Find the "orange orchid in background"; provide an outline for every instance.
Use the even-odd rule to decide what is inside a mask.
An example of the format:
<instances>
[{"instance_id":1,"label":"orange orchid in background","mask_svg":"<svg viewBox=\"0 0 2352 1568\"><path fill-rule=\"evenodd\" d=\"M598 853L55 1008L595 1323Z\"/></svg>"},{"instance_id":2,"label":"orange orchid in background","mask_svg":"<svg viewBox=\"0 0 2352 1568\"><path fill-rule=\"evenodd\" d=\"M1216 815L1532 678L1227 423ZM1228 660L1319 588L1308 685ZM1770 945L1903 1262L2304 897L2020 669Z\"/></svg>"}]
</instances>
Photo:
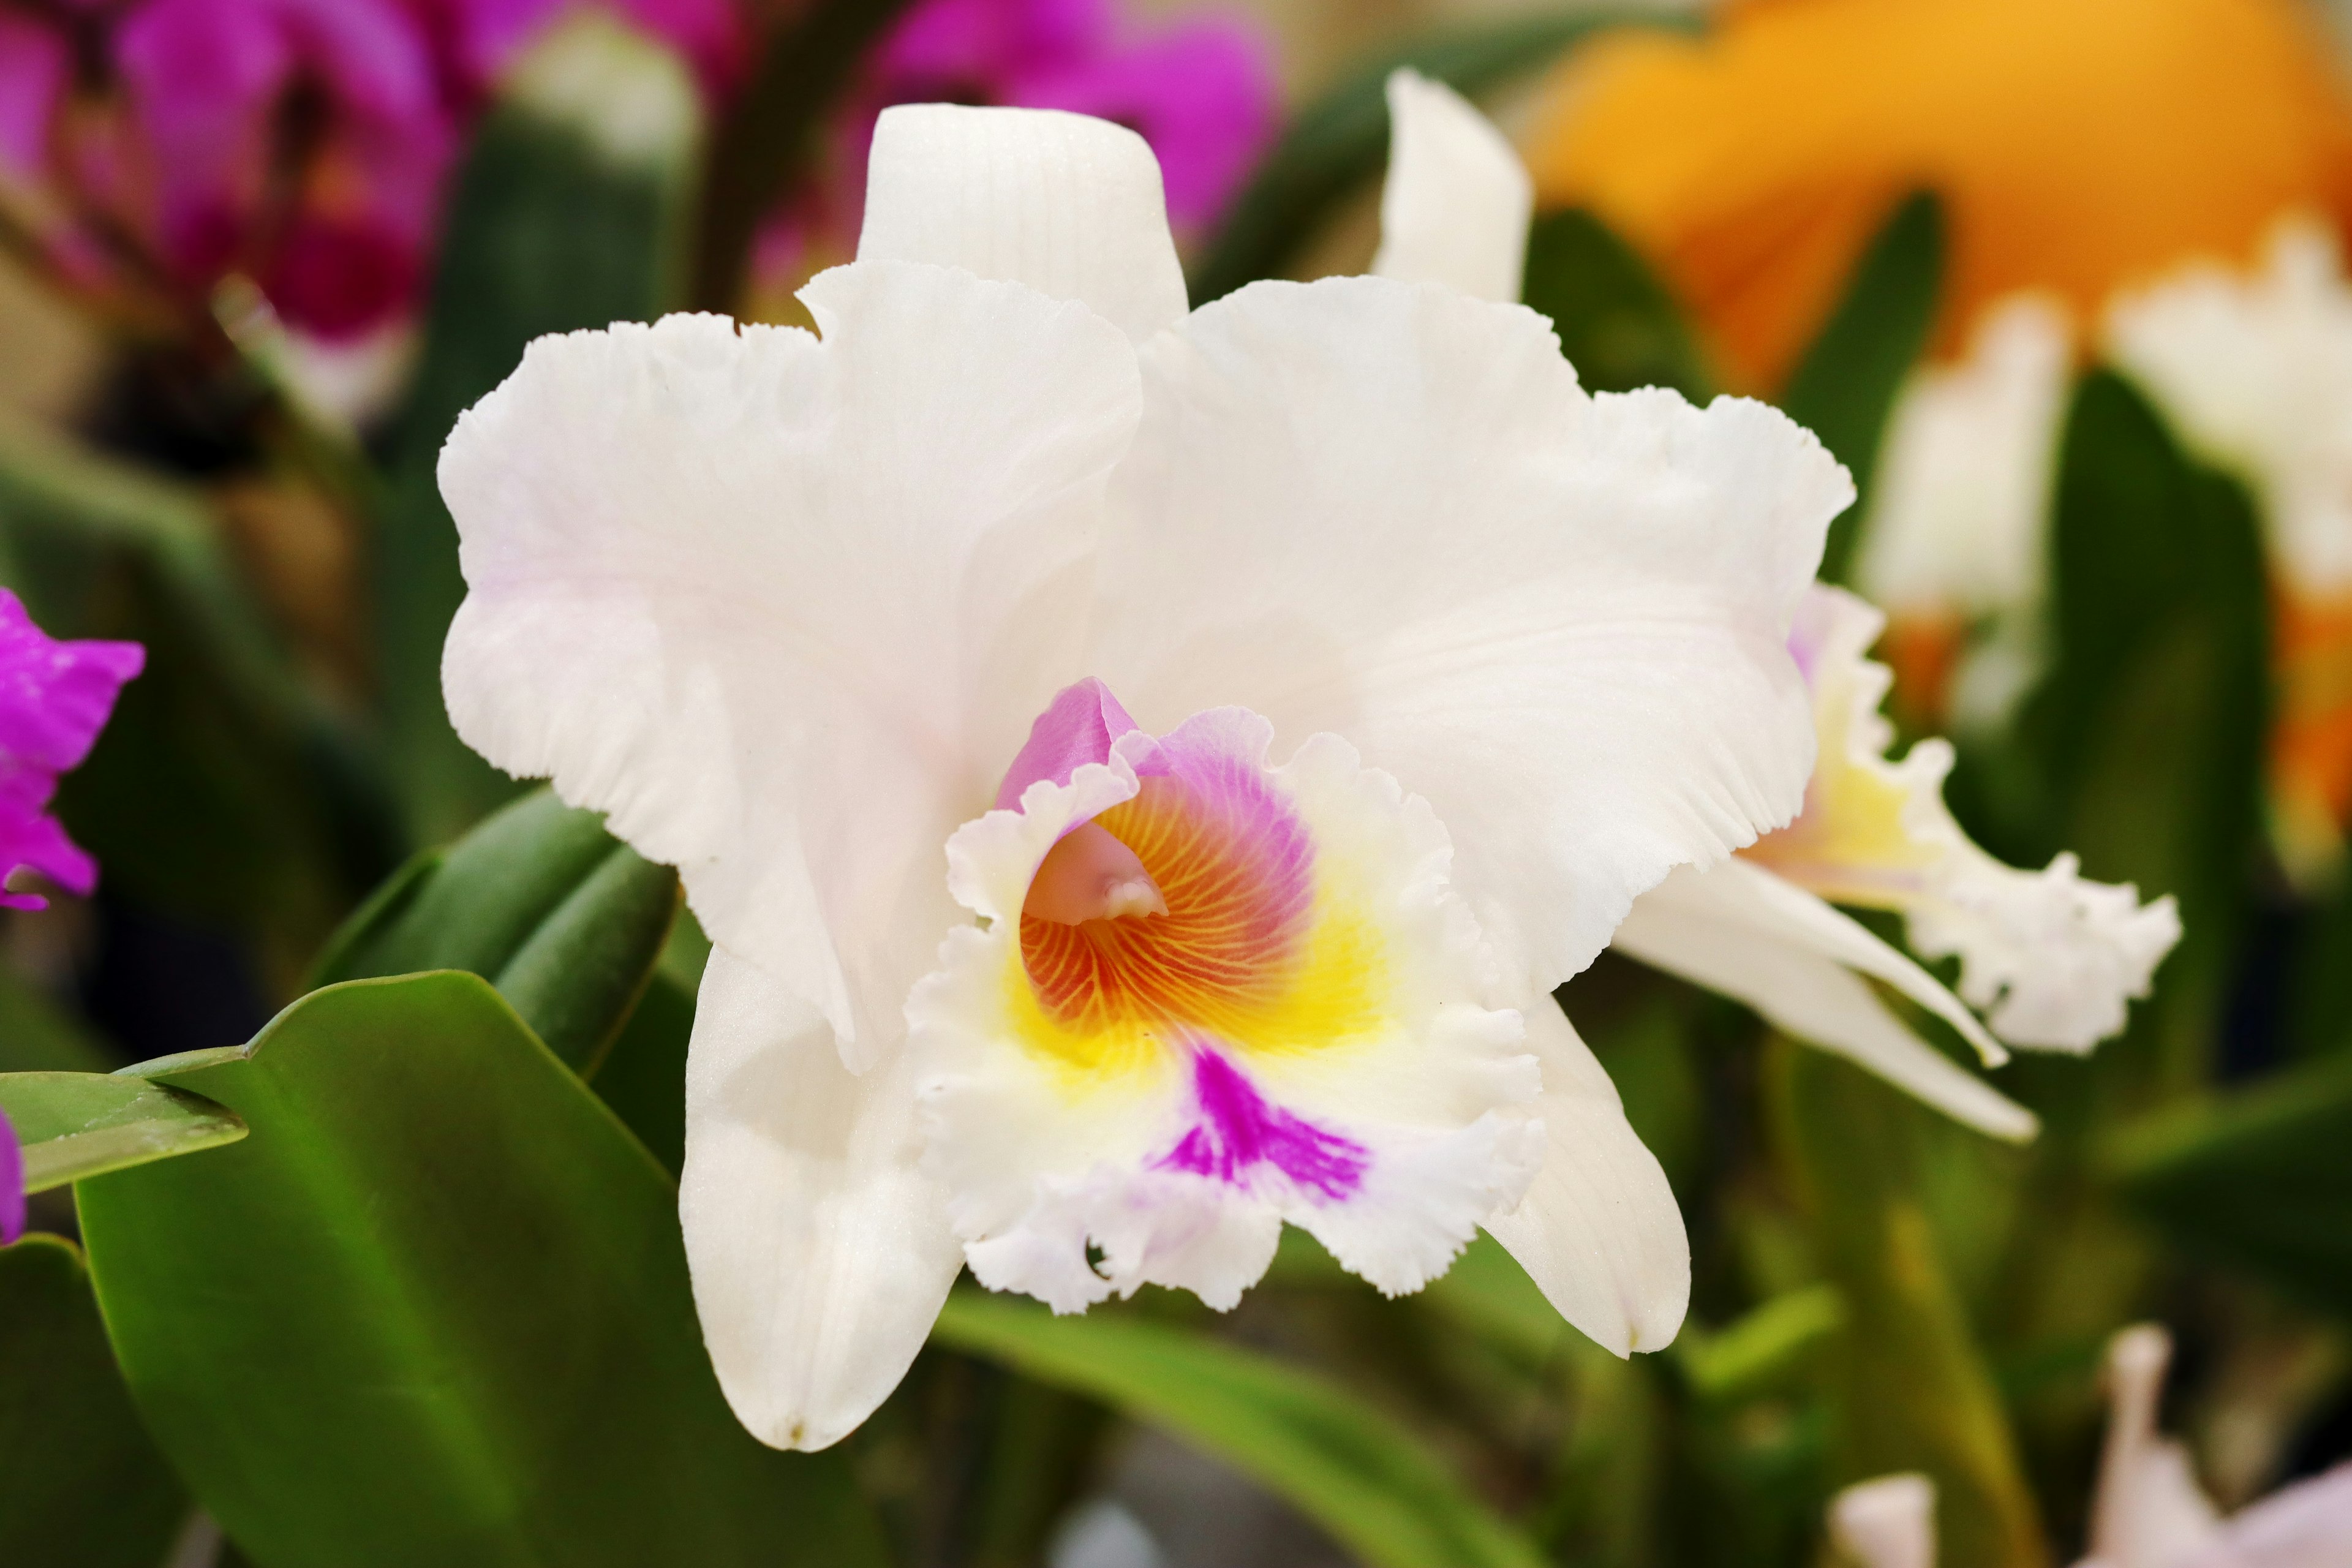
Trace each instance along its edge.
<instances>
[{"instance_id":1,"label":"orange orchid in background","mask_svg":"<svg viewBox=\"0 0 2352 1568\"><path fill-rule=\"evenodd\" d=\"M2352 557L2352 510L2332 499L2352 479L2352 377L2333 373L2352 326L2352 295L2332 249L2352 221L2352 108L2312 16L2292 0L1735 0L1703 37L1629 31L1577 53L1555 77L1529 139L1539 205L1588 205L1646 255L1680 295L1733 385L1780 385L1885 215L1907 190L1934 189L1948 220L1946 300L1934 352L1893 411L1856 561L1857 585L1886 611L1902 709L1934 726L1997 717L2032 680L2051 486L2074 361L2099 354L2140 384L2192 450L2243 478L2262 511L2272 564L2279 719L2271 749L2274 823L2283 860L2303 880L2333 874L2352 803L2352 576L2326 563Z\"/></svg>"},{"instance_id":2,"label":"orange orchid in background","mask_svg":"<svg viewBox=\"0 0 2352 1568\"><path fill-rule=\"evenodd\" d=\"M1783 376L1874 229L1907 189L1930 186L1946 203L1952 249L1944 346L1953 348L1983 305L2021 289L2056 292L2089 321L2116 286L2145 279L2195 254L2250 259L2277 214L2291 207L2352 215L2352 110L2330 76L2325 42L2293 0L1745 0L1697 38L1633 30L1576 53L1554 81L1528 143L1539 206L1589 205L1650 258L1685 300L1737 384L1770 387Z\"/></svg>"}]
</instances>

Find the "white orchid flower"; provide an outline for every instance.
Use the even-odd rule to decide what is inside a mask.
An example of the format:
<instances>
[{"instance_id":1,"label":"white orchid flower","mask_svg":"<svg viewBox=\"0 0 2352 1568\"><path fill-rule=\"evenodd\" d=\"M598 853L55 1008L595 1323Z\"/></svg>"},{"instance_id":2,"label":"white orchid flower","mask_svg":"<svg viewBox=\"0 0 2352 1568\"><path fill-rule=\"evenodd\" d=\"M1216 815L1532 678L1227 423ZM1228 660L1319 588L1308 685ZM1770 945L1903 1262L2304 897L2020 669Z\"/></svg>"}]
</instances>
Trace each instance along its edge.
<instances>
[{"instance_id":1,"label":"white orchid flower","mask_svg":"<svg viewBox=\"0 0 2352 1568\"><path fill-rule=\"evenodd\" d=\"M1877 997L1863 976L1885 984L1949 1024L1990 1067L2007 1059L2003 1045L2082 1053L2125 1025L2128 1000L2147 994L2155 968L2181 934L2170 896L2142 905L2135 889L2082 879L2074 856L2063 853L2039 873L2001 864L1966 837L1941 798L1954 752L1941 738L1920 741L1898 763L1888 758L1894 732L1879 710L1891 676L1865 657L1885 624L1876 610L1846 591L1817 584L1800 609L1791 644L1811 687L1819 732L1818 758L1799 819L1719 865L1683 867L1638 900L1613 943L1634 957L1745 1002L1789 1033L1852 1059L1967 1123L1996 1136L2021 1140L2035 1131L2033 1117L1921 1040ZM1833 904L1900 912L1918 953L1960 960L1959 997Z\"/></svg>"},{"instance_id":2,"label":"white orchid flower","mask_svg":"<svg viewBox=\"0 0 2352 1568\"><path fill-rule=\"evenodd\" d=\"M2156 1417L2171 1347L2168 1335L2158 1326L2142 1325L2122 1331L2109 1345L2110 1422L2091 1513L2087 1552L2075 1568L2352 1568L2352 1463L2291 1485L2225 1518L2200 1488L2185 1448L2159 1434ZM1861 1568L1934 1568L1933 1482L1921 1476L1905 1474L1863 1483L1838 1493L1829 1510L1832 1540Z\"/></svg>"},{"instance_id":3,"label":"white orchid flower","mask_svg":"<svg viewBox=\"0 0 2352 1568\"><path fill-rule=\"evenodd\" d=\"M2352 293L2332 227L2315 216L2290 216L2275 226L2261 269L2244 274L2209 260L2114 301L2105 322L2105 353L2158 404L2187 446L2248 484L2263 524L2274 594L2273 656L2278 692L2269 757L2276 842L2285 868L2305 883L2323 879L2341 860L2345 820L2352 814Z\"/></svg>"},{"instance_id":4,"label":"white orchid flower","mask_svg":"<svg viewBox=\"0 0 2352 1568\"><path fill-rule=\"evenodd\" d=\"M2065 307L2051 297L2026 291L1990 305L1973 329L1964 355L1953 363L1924 365L1911 374L1890 413L1855 564L1855 584L1866 597L1895 617L1970 622L2035 603L2042 595L2049 509L2073 360L2073 331Z\"/></svg>"},{"instance_id":5,"label":"white orchid flower","mask_svg":"<svg viewBox=\"0 0 2352 1568\"><path fill-rule=\"evenodd\" d=\"M1854 582L1862 595L1889 616L1888 649L1907 694L1921 709L1962 728L2004 722L2042 670L2038 613L2044 595L2051 503L2074 364L2074 329L2065 306L2048 295L2021 291L1989 305L1957 362L1922 366L1911 374L1890 413L1854 563Z\"/></svg>"},{"instance_id":6,"label":"white orchid flower","mask_svg":"<svg viewBox=\"0 0 2352 1568\"><path fill-rule=\"evenodd\" d=\"M1287 1219L1386 1291L1421 1286L1486 1224L1571 1322L1622 1354L1670 1341L1688 1296L1688 1247L1665 1180L1549 992L1591 961L1635 897L1679 863L1717 861L1795 812L1812 758L1805 688L1786 637L1847 477L1808 434L1757 403L1585 395L1539 316L1432 282L1372 277L1255 285L1190 314L1149 149L1124 129L1063 113L929 106L890 110L877 129L859 257L803 290L819 334L690 316L544 340L455 430L440 466L469 590L445 653L446 698L457 731L491 760L596 810L642 854L675 866L713 944L690 1047L681 1215L706 1341L734 1410L765 1441L817 1448L853 1429L901 1378L959 1271L1068 1310L1153 1281L1228 1306L1265 1269ZM1431 121L1407 85L1401 174L1477 155L1475 116ZM1423 223L1449 204L1402 189L1391 224ZM1449 254L1443 243L1391 231L1394 256Z\"/></svg>"}]
</instances>

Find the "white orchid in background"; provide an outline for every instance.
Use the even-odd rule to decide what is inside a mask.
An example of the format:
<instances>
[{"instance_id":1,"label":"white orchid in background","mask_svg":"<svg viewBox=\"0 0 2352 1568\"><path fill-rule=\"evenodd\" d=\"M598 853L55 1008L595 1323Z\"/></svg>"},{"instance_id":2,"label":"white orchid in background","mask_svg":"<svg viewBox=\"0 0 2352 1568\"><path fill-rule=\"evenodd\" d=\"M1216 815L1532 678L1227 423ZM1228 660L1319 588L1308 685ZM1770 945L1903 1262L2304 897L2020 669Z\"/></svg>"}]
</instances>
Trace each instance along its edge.
<instances>
[{"instance_id":1,"label":"white orchid in background","mask_svg":"<svg viewBox=\"0 0 2352 1568\"><path fill-rule=\"evenodd\" d=\"M1612 940L1626 953L1745 1002L1790 1034L1853 1059L1967 1123L2000 1137L2030 1137L2035 1119L1916 1037L1860 977L1882 982L1950 1024L1990 1066L2007 1058L2000 1044L2083 1053L2126 1024L2128 1000L2147 994L2155 969L2181 934L2169 896L2142 906L2135 889L2082 879L2074 856L2063 853L2039 873L2000 863L1967 837L1944 804L1941 788L1955 755L1943 739L1919 741L1898 763L1888 758L1894 731L1879 712L1891 676L1864 657L1884 626L1878 612L1845 591L1816 585L1801 608L1791 643L1811 689L1819 734L1818 757L1800 817L1721 864L1681 868L1639 900ZM1902 913L1911 945L1927 958L1958 958L1960 998L1833 904Z\"/></svg>"},{"instance_id":2,"label":"white orchid in background","mask_svg":"<svg viewBox=\"0 0 2352 1568\"><path fill-rule=\"evenodd\" d=\"M891 110L877 132L860 257L804 290L822 336L694 316L545 340L454 431L440 468L470 593L448 637L444 685L458 732L514 773L546 776L648 857L676 866L714 946L691 1041L681 1214L706 1340L734 1409L766 1441L820 1447L856 1426L901 1377L960 1269L1068 1310L1155 1281L1226 1306L1265 1268L1286 1219L1387 1291L1417 1289L1486 1224L1570 1321L1620 1353L1671 1340L1688 1296L1688 1247L1665 1180L1549 993L1593 957L1634 899L1678 864L1716 862L1795 813L1812 759L1806 688L1787 640L1829 518L1852 499L1847 477L1808 434L1757 403L1583 394L1540 317L1429 281L1377 277L1255 285L1190 314L1149 150L1124 129L1060 113L929 107ZM1526 184L1494 173L1509 150L1465 108L1402 81L1390 269L1502 257L1429 225L1477 194L1486 237L1524 230Z\"/></svg>"},{"instance_id":3,"label":"white orchid in background","mask_svg":"<svg viewBox=\"0 0 2352 1568\"><path fill-rule=\"evenodd\" d=\"M2062 302L2028 291L1996 301L1977 322L1960 360L1915 370L1890 413L1854 563L1855 586L1889 616L1888 652L1919 706L1961 725L1997 723L2007 716L2039 672L2037 613L2045 589L2048 520L2074 362L2073 326Z\"/></svg>"},{"instance_id":4,"label":"white orchid in background","mask_svg":"<svg viewBox=\"0 0 2352 1568\"><path fill-rule=\"evenodd\" d=\"M2345 821L2352 812L2352 295L2332 227L2315 216L2289 216L2275 226L2262 269L2246 274L2207 261L2113 302L2105 319L2105 351L2160 406L2187 445L2210 462L2241 477L2253 494L2263 524L2274 592L2273 640L2277 691L2270 758L2276 841L2287 869L2308 881L2330 870L2340 859Z\"/></svg>"},{"instance_id":5,"label":"white orchid in background","mask_svg":"<svg viewBox=\"0 0 2352 1568\"><path fill-rule=\"evenodd\" d=\"M2199 1487L2187 1451L2158 1432L2157 1415L2171 1345L2165 1330L2142 1324L2117 1334L2108 1350L2110 1418L2091 1516L2086 1552L2076 1568L2352 1568L2352 1463L2290 1485L2225 1518ZM1831 1533L1837 1545L1861 1568L1934 1568L1933 1486L1924 1476L1885 1477L1844 1490L1831 1504Z\"/></svg>"}]
</instances>

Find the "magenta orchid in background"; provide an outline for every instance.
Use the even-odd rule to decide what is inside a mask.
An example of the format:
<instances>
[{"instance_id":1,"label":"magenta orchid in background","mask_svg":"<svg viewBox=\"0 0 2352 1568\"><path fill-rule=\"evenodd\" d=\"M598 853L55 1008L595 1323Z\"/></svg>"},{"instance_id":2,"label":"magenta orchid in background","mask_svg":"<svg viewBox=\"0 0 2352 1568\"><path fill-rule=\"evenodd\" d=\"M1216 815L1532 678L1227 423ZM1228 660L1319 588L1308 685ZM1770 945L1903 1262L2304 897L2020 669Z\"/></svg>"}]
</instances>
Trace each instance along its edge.
<instances>
[{"instance_id":1,"label":"magenta orchid in background","mask_svg":"<svg viewBox=\"0 0 2352 1568\"><path fill-rule=\"evenodd\" d=\"M47 809L59 776L81 763L110 714L121 687L142 668L145 650L134 642L52 639L33 623L14 594L0 587L0 862L11 884L27 868L75 894L88 894L96 885L97 867L91 858L70 840ZM47 906L43 896L12 889L0 892L0 906L37 910Z\"/></svg>"},{"instance_id":2,"label":"magenta orchid in background","mask_svg":"<svg viewBox=\"0 0 2352 1568\"><path fill-rule=\"evenodd\" d=\"M22 1234L26 1218L26 1196L22 1153L12 1126L4 1113L0 1113L0 1247L15 1242Z\"/></svg>"},{"instance_id":3,"label":"magenta orchid in background","mask_svg":"<svg viewBox=\"0 0 2352 1568\"><path fill-rule=\"evenodd\" d=\"M1277 127L1278 94L1269 42L1251 21L1235 15L1205 13L1155 33L1135 26L1116 0L921 0L898 23L877 52L837 133L835 165L824 179L795 194L762 235L754 268L771 289L785 289L850 251L860 226L868 158L878 115L893 105L927 102L1063 110L1123 124L1140 133L1162 168L1168 219L1180 238L1202 233L1223 213Z\"/></svg>"},{"instance_id":4,"label":"magenta orchid in background","mask_svg":"<svg viewBox=\"0 0 2352 1568\"><path fill-rule=\"evenodd\" d=\"M379 349L412 318L429 268L446 183L468 122L521 49L555 20L594 3L679 50L714 94L737 78L745 42L730 0L145 0L102 17L59 3L42 9L0 10L0 195L72 279L102 289L111 275L96 235L130 241L175 289L198 300L232 272L252 277L288 327L331 354ZM113 79L68 113L68 63L77 42L104 61Z\"/></svg>"},{"instance_id":5,"label":"magenta orchid in background","mask_svg":"<svg viewBox=\"0 0 2352 1568\"><path fill-rule=\"evenodd\" d=\"M0 864L11 887L0 892L0 906L37 910L47 901L38 893L13 889L17 873L29 869L76 894L88 894L96 885L97 866L47 811L59 775L81 763L110 713L120 689L144 665L144 648L128 642L53 640L33 623L14 594L0 587ZM15 1240L24 1226L25 1198L21 1154L12 1127L0 1116L0 1244Z\"/></svg>"},{"instance_id":6,"label":"magenta orchid in background","mask_svg":"<svg viewBox=\"0 0 2352 1568\"><path fill-rule=\"evenodd\" d=\"M1268 44L1254 26L1237 16L1206 14L1159 34L1136 34L1111 0L923 0L900 22L877 55L855 140L861 167L878 112L893 103L938 101L1066 110L1124 124L1141 134L1160 163L1170 221L1180 232L1199 229L1217 217L1263 150L1275 124L1276 91Z\"/></svg>"}]
</instances>

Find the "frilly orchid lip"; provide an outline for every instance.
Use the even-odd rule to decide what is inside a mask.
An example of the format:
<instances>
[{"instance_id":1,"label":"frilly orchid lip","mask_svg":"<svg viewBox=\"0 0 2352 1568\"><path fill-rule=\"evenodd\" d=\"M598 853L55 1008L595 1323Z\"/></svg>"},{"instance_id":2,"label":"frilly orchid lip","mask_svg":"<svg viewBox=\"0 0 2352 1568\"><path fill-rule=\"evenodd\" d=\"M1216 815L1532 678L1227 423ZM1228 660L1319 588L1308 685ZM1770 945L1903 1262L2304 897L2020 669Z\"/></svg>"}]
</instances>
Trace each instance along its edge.
<instances>
[{"instance_id":1,"label":"frilly orchid lip","mask_svg":"<svg viewBox=\"0 0 2352 1568\"><path fill-rule=\"evenodd\" d=\"M509 381L461 418L440 463L469 591L445 650L445 693L459 734L509 772L544 776L681 879L714 945L690 1047L681 1214L707 1343L733 1408L766 1441L816 1448L852 1430L898 1382L961 1268L1067 1309L1157 1280L1226 1305L1259 1276L1286 1220L1386 1290L1417 1289L1483 1224L1571 1321L1620 1353L1672 1339L1688 1297L1688 1249L1665 1179L1549 992L1591 960L1633 900L1677 864L1717 861L1797 811L1813 749L1806 697L1786 637L1848 479L1811 437L1755 403L1585 395L1542 319L1444 269L1499 249L1397 234L1389 277L1255 285L1189 314L1150 153L1130 132L1062 113L929 107L882 116L858 259L803 290L820 335L693 316L540 341ZM1490 127L1436 89L1398 94L1401 179L1511 158ZM1526 224L1524 184L1494 169L1390 203L1392 223L1504 234Z\"/></svg>"}]
</instances>

